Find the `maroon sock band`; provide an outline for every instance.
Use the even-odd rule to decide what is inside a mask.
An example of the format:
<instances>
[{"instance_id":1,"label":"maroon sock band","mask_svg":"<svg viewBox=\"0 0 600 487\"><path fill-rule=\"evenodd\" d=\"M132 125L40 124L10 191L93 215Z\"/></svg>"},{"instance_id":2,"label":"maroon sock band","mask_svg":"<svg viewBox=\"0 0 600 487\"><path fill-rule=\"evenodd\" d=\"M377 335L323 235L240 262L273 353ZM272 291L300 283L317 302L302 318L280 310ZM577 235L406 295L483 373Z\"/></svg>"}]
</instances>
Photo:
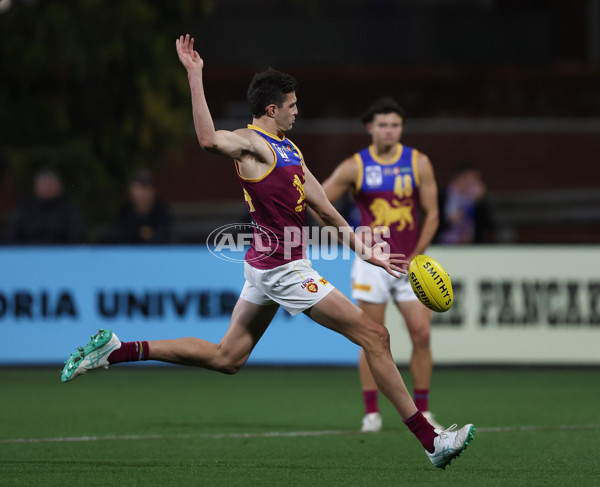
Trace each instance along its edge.
<instances>
[{"instance_id":1,"label":"maroon sock band","mask_svg":"<svg viewBox=\"0 0 600 487\"><path fill-rule=\"evenodd\" d=\"M140 361L149 360L149 347L147 341L136 341L134 342L122 342L121 347L110 354L107 361L111 364L127 362Z\"/></svg>"},{"instance_id":2,"label":"maroon sock band","mask_svg":"<svg viewBox=\"0 0 600 487\"><path fill-rule=\"evenodd\" d=\"M434 449L433 441L437 435L434 431L434 427L427 421L420 411L409 418L403 421L409 429L417 438L429 453L433 453Z\"/></svg>"},{"instance_id":3,"label":"maroon sock band","mask_svg":"<svg viewBox=\"0 0 600 487\"><path fill-rule=\"evenodd\" d=\"M365 407L365 414L376 413L374 412L379 412L378 403L378 390L377 389L373 390L363 390L363 396Z\"/></svg>"},{"instance_id":4,"label":"maroon sock band","mask_svg":"<svg viewBox=\"0 0 600 487\"><path fill-rule=\"evenodd\" d=\"M429 389L413 389L414 397L414 402L420 412L428 411Z\"/></svg>"}]
</instances>

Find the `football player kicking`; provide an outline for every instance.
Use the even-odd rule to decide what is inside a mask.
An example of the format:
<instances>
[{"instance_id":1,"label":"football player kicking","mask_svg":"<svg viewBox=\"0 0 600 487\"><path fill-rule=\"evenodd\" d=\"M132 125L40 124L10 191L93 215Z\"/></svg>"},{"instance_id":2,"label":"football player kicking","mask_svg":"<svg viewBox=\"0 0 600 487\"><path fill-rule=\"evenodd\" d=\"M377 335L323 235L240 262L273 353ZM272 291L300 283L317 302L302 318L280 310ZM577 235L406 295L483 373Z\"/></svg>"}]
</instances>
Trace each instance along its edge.
<instances>
[{"instance_id":1,"label":"football player kicking","mask_svg":"<svg viewBox=\"0 0 600 487\"><path fill-rule=\"evenodd\" d=\"M286 241L291 229L300 233L306 218L307 203L325 223L346 234L351 248L369 263L383 268L395 278L407 262L398 256L386 255L376 246L369 248L360 241L328 200L322 188L306 166L300 151L284 134L292 128L297 114L296 81L289 75L272 70L256 74L249 87L248 98L253 115L253 124L234 131L216 131L205 98L203 84L203 61L193 47L193 40L187 35L176 40L177 55L187 71L192 98L193 117L198 140L204 149L234 160L236 169L250 213L258 228L266 228L278 237L278 246L271 249L258 233L245 257L244 272L246 281L233 311L228 330L218 344L192 337L166 340L121 342L111 330L102 330L68 359L62 373L62 382L68 382L87 371L126 361L151 360L201 367L229 374L238 372L269 325L280 305L293 315L303 312L316 322L345 336L362 348L378 388L392 403L409 429L421 443L432 463L443 469L468 446L474 431L472 423L456 430L456 425L443 431L434 428L417 409L392 358L387 329L369 317L316 272L304 257L302 248Z\"/></svg>"}]
</instances>

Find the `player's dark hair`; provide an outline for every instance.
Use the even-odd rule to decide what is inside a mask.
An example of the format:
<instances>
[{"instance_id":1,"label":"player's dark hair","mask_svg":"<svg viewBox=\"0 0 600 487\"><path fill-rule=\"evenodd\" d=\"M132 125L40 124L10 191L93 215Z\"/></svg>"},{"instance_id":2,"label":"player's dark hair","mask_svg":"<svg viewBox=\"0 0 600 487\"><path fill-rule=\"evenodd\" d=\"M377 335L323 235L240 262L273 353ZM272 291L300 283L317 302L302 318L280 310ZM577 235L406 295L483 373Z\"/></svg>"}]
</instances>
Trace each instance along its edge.
<instances>
[{"instance_id":1,"label":"player's dark hair","mask_svg":"<svg viewBox=\"0 0 600 487\"><path fill-rule=\"evenodd\" d=\"M266 111L266 107L271 104L275 104L277 107L281 107L285 101L286 95L297 90L298 83L292 76L269 68L268 70L255 74L249 86L247 95L252 114L256 117L260 117L264 115Z\"/></svg>"},{"instance_id":2,"label":"player's dark hair","mask_svg":"<svg viewBox=\"0 0 600 487\"><path fill-rule=\"evenodd\" d=\"M389 97L385 97L377 100L372 104L362 117L362 121L365 125L373 121L373 120L377 114L382 114L397 113L404 121L406 114L404 110L393 98Z\"/></svg>"}]
</instances>

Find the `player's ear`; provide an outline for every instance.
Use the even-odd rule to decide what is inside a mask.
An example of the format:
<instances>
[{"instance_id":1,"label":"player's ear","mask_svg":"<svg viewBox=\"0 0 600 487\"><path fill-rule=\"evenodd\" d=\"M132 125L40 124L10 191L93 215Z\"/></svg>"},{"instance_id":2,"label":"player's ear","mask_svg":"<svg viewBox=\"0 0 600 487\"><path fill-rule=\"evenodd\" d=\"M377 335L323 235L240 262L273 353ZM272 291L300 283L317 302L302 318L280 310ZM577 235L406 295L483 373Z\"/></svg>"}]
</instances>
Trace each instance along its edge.
<instances>
[{"instance_id":1,"label":"player's ear","mask_svg":"<svg viewBox=\"0 0 600 487\"><path fill-rule=\"evenodd\" d=\"M370 122L368 122L365 126L368 134L372 135L372 123Z\"/></svg>"},{"instance_id":2,"label":"player's ear","mask_svg":"<svg viewBox=\"0 0 600 487\"><path fill-rule=\"evenodd\" d=\"M265 110L265 114L271 118L274 118L275 114L276 106L275 104L271 104L267 106Z\"/></svg>"}]
</instances>

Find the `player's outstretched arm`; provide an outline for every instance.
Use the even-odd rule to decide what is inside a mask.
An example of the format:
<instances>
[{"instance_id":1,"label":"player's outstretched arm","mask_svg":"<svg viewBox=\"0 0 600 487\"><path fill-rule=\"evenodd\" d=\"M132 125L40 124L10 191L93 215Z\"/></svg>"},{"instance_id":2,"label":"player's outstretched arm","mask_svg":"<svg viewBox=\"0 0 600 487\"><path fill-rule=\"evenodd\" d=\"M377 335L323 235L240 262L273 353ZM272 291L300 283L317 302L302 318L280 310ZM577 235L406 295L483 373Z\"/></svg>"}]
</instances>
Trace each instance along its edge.
<instances>
[{"instance_id":1,"label":"player's outstretched arm","mask_svg":"<svg viewBox=\"0 0 600 487\"><path fill-rule=\"evenodd\" d=\"M418 239L413 252L409 260L413 258L415 255L424 254L427 248L430 244L437 230L439 223L438 192L433 167L428 157L424 153L419 153L417 162L420 180L419 193L419 204L421 208L423 216Z\"/></svg>"},{"instance_id":2,"label":"player's outstretched arm","mask_svg":"<svg viewBox=\"0 0 600 487\"><path fill-rule=\"evenodd\" d=\"M358 167L355 159L353 157L343 161L322 184L322 188L328 200L333 204L338 200L350 189L356 184L358 173ZM321 225L326 225L323 221L313 209L309 208L312 215Z\"/></svg>"},{"instance_id":3,"label":"player's outstretched arm","mask_svg":"<svg viewBox=\"0 0 600 487\"><path fill-rule=\"evenodd\" d=\"M306 199L307 203L325 225L335 227L338 232L338 237L341 242L347 245L362 259L374 265L384 268L387 272L395 277L399 277L399 273L407 273L402 269L407 267L408 262L402 258L405 256L401 254L392 254L386 253L383 244L376 244L372 247L368 247L359 239L350 226L339 213L328 199L323 188L305 165L305 182L304 186Z\"/></svg>"},{"instance_id":4,"label":"player's outstretched arm","mask_svg":"<svg viewBox=\"0 0 600 487\"><path fill-rule=\"evenodd\" d=\"M194 49L194 39L187 35L181 36L176 41L176 49L180 60L187 71L192 98L193 119L196 132L201 147L206 150L230 158L239 159L244 152L253 152L253 146L250 140L234 132L224 131L216 131L206 100L203 85L203 73L204 61Z\"/></svg>"},{"instance_id":5,"label":"player's outstretched arm","mask_svg":"<svg viewBox=\"0 0 600 487\"><path fill-rule=\"evenodd\" d=\"M358 176L358 166L354 156L341 162L329 177L322 184L323 189L328 199L332 203L334 203L342 197L346 191L350 189L356 184Z\"/></svg>"}]
</instances>

